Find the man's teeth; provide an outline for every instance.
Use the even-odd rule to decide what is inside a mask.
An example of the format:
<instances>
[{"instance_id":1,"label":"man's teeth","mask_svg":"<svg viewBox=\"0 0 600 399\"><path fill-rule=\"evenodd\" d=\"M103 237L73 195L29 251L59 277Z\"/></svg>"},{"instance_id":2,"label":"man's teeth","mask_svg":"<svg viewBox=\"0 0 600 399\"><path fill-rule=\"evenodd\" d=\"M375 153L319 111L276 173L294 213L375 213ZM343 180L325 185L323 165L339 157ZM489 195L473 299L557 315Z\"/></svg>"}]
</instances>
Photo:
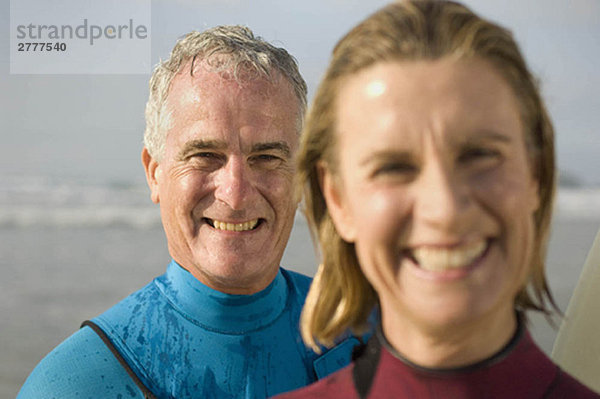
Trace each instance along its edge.
<instances>
[{"instance_id":1,"label":"man's teeth","mask_svg":"<svg viewBox=\"0 0 600 399\"><path fill-rule=\"evenodd\" d=\"M450 269L454 269L464 267L469 265L476 259L481 256L486 249L487 245L486 241L482 240L476 243L451 249L445 248L436 248L426 247L414 249L412 253L414 258L421 268L432 271L442 271Z\"/></svg>"},{"instance_id":2,"label":"man's teeth","mask_svg":"<svg viewBox=\"0 0 600 399\"><path fill-rule=\"evenodd\" d=\"M251 230L257 226L258 222L258 218L253 220L242 223L229 223L213 220L213 227L218 230L235 231L244 231Z\"/></svg>"}]
</instances>

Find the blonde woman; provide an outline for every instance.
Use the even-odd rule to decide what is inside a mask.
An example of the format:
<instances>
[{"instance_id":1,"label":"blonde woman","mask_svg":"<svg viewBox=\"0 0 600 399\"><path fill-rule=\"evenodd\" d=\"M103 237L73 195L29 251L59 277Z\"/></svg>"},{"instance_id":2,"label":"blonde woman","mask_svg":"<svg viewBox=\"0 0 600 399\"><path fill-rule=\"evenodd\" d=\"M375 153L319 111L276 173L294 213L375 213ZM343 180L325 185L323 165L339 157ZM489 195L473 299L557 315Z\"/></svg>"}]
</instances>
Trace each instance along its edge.
<instances>
[{"instance_id":1,"label":"blonde woman","mask_svg":"<svg viewBox=\"0 0 600 399\"><path fill-rule=\"evenodd\" d=\"M443 1L406 1L385 7L356 26L336 45L331 63L309 113L300 154L300 176L303 184L308 217L319 238L323 260L306 301L302 319L303 337L310 346L329 345L348 327L359 331L374 308L378 307L381 324L356 362L331 377L281 398L594 398L598 396L554 365L538 348L527 331L525 310L550 312L554 304L545 279L544 259L554 192L554 166L553 129L535 83L510 32L483 19L458 3Z\"/></svg>"}]
</instances>

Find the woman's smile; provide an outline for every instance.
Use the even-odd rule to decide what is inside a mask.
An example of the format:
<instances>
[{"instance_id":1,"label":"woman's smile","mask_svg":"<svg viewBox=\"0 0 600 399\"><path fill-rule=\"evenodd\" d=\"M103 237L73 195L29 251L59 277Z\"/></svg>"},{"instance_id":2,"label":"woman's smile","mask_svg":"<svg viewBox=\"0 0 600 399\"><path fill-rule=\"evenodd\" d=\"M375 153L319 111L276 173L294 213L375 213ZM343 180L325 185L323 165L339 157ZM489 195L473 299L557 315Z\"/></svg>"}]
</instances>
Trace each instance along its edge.
<instances>
[{"instance_id":1,"label":"woman's smile","mask_svg":"<svg viewBox=\"0 0 600 399\"><path fill-rule=\"evenodd\" d=\"M406 257L410 259L420 268L428 271L437 272L442 272L450 270L463 269L469 268L480 259L481 259L489 246L489 240L482 239L472 242L453 246L435 245L424 245L403 251Z\"/></svg>"}]
</instances>

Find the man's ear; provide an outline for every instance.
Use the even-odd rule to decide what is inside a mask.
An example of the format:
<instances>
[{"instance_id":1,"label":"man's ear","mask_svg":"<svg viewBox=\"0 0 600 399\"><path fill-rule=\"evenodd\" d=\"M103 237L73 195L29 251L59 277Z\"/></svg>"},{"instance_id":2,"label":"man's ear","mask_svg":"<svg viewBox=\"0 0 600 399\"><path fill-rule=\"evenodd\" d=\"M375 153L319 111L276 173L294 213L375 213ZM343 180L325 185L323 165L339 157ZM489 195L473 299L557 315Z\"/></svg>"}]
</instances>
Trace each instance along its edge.
<instances>
[{"instance_id":1,"label":"man's ear","mask_svg":"<svg viewBox=\"0 0 600 399\"><path fill-rule=\"evenodd\" d=\"M343 192L343 188L339 177L333 175L325 163L320 162L317 167L321 189L326 201L328 211L332 219L338 233L346 242L354 242L356 235L356 227L348 204Z\"/></svg>"},{"instance_id":2,"label":"man's ear","mask_svg":"<svg viewBox=\"0 0 600 399\"><path fill-rule=\"evenodd\" d=\"M143 166L145 171L147 183L150 189L151 193L151 199L153 202L158 204L160 202L159 193L159 189L158 174L160 171L160 166L158 162L152 157L146 147L144 147L141 154L141 158Z\"/></svg>"}]
</instances>

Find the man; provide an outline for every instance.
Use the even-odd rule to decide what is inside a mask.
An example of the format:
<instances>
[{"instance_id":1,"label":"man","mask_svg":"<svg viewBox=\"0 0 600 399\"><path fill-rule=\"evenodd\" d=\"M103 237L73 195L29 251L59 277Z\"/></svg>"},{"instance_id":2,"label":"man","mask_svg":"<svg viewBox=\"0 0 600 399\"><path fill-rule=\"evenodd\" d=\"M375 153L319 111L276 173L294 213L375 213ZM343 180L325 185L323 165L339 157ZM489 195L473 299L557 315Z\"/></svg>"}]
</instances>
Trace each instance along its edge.
<instances>
[{"instance_id":1,"label":"man","mask_svg":"<svg viewBox=\"0 0 600 399\"><path fill-rule=\"evenodd\" d=\"M177 43L169 59L156 67L150 82L150 95L146 110L147 125L142 159L153 201L159 205L171 259L167 272L84 326L50 353L31 373L18 398L133 398L137 397L186 398L262 398L306 385L348 363L355 339L347 340L320 357L303 346L298 330L299 315L310 282L308 278L278 267L291 231L297 203L293 193L294 158L306 103L306 86L293 59L285 50L271 46L244 27L218 27L202 33L192 32Z\"/></svg>"}]
</instances>

